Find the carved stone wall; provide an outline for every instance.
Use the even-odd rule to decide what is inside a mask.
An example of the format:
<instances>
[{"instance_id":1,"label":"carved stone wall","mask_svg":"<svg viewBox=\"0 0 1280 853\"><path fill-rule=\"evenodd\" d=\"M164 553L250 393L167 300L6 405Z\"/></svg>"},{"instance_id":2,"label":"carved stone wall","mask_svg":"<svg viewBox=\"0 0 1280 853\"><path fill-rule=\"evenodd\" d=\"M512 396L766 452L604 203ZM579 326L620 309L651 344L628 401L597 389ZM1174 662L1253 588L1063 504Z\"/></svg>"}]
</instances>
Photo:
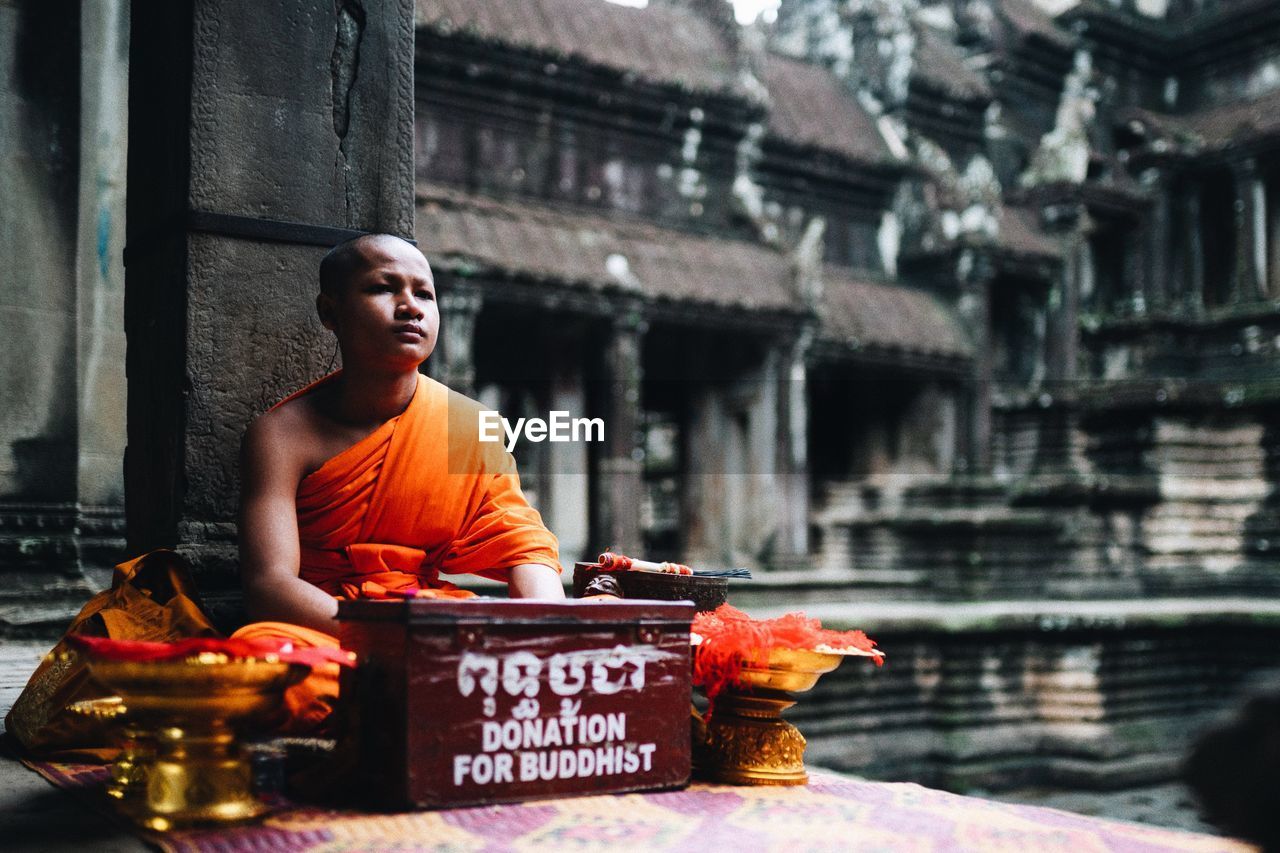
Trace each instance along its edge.
<instances>
[{"instance_id":1,"label":"carved stone wall","mask_svg":"<svg viewBox=\"0 0 1280 853\"><path fill-rule=\"evenodd\" d=\"M5 342L4 368L0 373L0 567L6 582L0 596L0 634L48 630L63 623L93 586L103 585L122 545L124 410L124 334L119 322L123 312L124 174L128 26L127 4L113 1L90 4L21 2L0 5L0 79L0 193L6 200L0 215L0 336Z\"/></svg>"},{"instance_id":2,"label":"carved stone wall","mask_svg":"<svg viewBox=\"0 0 1280 853\"><path fill-rule=\"evenodd\" d=\"M130 115L128 307L125 320L130 342L129 449L126 462L130 550L179 545L196 563L199 583L213 595L236 586L234 526L238 489L236 465L240 432L252 418L306 379L322 374L332 349L313 311L317 267L323 250L352 229L388 231L412 237L413 5L407 0L252 3L226 0L195 5L134 2L130 100L146 106ZM297 224L285 230L263 226L264 220Z\"/></svg>"},{"instance_id":3,"label":"carved stone wall","mask_svg":"<svg viewBox=\"0 0 1280 853\"><path fill-rule=\"evenodd\" d=\"M1209 608L1114 602L1041 610L1031 601L1008 606L956 605L906 615L904 607L865 605L845 615L848 623L874 624L888 662L880 669L853 659L823 679L789 714L809 739L809 760L877 778L909 779L954 790L1024 786L1119 789L1164 781L1174 776L1195 735L1227 711L1259 672L1273 667L1278 610L1273 605L1234 599ZM836 612L819 607L827 621L840 621Z\"/></svg>"}]
</instances>

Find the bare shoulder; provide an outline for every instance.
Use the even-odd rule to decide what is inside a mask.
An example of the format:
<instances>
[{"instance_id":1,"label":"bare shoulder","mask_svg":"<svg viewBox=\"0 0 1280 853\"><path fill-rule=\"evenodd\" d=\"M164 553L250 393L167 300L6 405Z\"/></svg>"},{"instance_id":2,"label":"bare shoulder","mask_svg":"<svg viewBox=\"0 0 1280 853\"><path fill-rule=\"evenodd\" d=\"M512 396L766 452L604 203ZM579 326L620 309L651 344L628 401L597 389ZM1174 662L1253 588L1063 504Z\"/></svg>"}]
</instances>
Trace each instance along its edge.
<instances>
[{"instance_id":1,"label":"bare shoulder","mask_svg":"<svg viewBox=\"0 0 1280 853\"><path fill-rule=\"evenodd\" d=\"M245 430L244 437L245 444L286 444L285 439L289 434L298 430L307 430L311 416L302 400L295 399L261 414L254 419Z\"/></svg>"},{"instance_id":2,"label":"bare shoulder","mask_svg":"<svg viewBox=\"0 0 1280 853\"><path fill-rule=\"evenodd\" d=\"M290 401L258 416L247 426L242 439L242 459L247 473L271 480L282 477L300 479L314 453L312 449L317 443L315 416L305 398Z\"/></svg>"}]
</instances>

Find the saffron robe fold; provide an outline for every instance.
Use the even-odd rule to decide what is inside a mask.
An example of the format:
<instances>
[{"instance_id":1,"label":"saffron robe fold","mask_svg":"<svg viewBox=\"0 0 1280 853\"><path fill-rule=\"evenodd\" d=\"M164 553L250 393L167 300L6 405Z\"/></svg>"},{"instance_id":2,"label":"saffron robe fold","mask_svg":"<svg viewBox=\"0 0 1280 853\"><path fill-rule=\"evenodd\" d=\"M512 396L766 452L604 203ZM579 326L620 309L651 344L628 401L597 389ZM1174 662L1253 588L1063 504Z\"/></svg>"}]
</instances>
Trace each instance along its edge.
<instances>
[{"instance_id":1,"label":"saffron robe fold","mask_svg":"<svg viewBox=\"0 0 1280 853\"><path fill-rule=\"evenodd\" d=\"M359 442L326 461L300 483L296 501L301 554L299 576L337 598L384 597L387 591L434 590L436 596L471 596L439 576L470 573L506 581L511 567L523 564L544 564L559 572L558 544L521 492L513 458L500 444L479 442L481 405L422 375L408 408ZM309 677L285 693L290 716L283 729L286 733L313 731L327 719L338 695L338 666L318 666ZM284 638L303 646L338 646L337 639L321 632L284 623L264 622L245 626L233 636L247 638ZM310 392L340 374L332 374L286 398L278 406Z\"/></svg>"},{"instance_id":2,"label":"saffron robe fold","mask_svg":"<svg viewBox=\"0 0 1280 853\"><path fill-rule=\"evenodd\" d=\"M470 573L507 581L511 566L540 563L560 572L557 541L521 493L513 457L499 444L479 441L481 405L420 374L417 389L407 409L353 446L331 458L302 481L297 492L297 514L301 550L300 577L337 597L356 598L366 582L390 590L450 588L439 576ZM286 399L290 401L333 379L336 373Z\"/></svg>"}]
</instances>

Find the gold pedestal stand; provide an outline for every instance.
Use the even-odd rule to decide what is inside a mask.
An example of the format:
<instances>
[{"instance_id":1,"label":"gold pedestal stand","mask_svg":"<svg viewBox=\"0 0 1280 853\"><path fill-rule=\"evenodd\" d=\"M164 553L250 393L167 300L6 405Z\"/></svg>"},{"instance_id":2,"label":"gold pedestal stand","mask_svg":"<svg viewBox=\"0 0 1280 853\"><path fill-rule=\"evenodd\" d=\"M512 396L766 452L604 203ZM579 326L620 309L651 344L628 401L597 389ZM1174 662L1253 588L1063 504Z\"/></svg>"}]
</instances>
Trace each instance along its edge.
<instances>
[{"instance_id":1,"label":"gold pedestal stand","mask_svg":"<svg viewBox=\"0 0 1280 853\"><path fill-rule=\"evenodd\" d=\"M722 783L748 785L803 785L809 780L803 762L806 740L795 727L781 718L781 713L798 702L794 694L810 690L822 675L836 668L843 659L842 655L815 651L778 649L771 652L764 666L744 666L736 683L728 687L716 697L713 713L708 721L694 720L694 773L697 778Z\"/></svg>"},{"instance_id":2,"label":"gold pedestal stand","mask_svg":"<svg viewBox=\"0 0 1280 853\"><path fill-rule=\"evenodd\" d=\"M75 710L113 720L122 752L112 769L106 791L122 814L142 826L159 832L182 826L236 822L255 818L267 810L252 789L252 767L237 735L262 723L280 705L284 689L306 677L308 666L263 659L234 659L208 653L184 660L132 662L89 659L92 677L119 696L81 703Z\"/></svg>"}]
</instances>

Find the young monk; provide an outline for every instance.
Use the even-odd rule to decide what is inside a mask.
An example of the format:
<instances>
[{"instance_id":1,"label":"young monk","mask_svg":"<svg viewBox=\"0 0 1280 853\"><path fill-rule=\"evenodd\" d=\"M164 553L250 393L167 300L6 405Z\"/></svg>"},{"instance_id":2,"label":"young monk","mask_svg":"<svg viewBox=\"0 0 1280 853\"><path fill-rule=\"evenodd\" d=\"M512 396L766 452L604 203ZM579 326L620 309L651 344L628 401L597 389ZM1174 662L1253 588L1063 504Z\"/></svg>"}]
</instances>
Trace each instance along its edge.
<instances>
[{"instance_id":1,"label":"young monk","mask_svg":"<svg viewBox=\"0 0 1280 853\"><path fill-rule=\"evenodd\" d=\"M240 545L242 580L250 617L261 620L238 631L236 637L286 637L301 645L337 646L337 600L417 590L434 597L462 597L471 595L440 579L441 574L473 573L506 581L512 597L563 599L556 540L523 497L512 458L499 444L479 442L479 405L417 372L435 346L440 321L433 276L425 257L410 243L390 235L368 235L351 240L330 251L321 264L317 308L322 324L336 335L344 369L294 394L249 425L242 442ZM336 694L336 669L314 674L287 697L298 730L322 720Z\"/></svg>"}]
</instances>

